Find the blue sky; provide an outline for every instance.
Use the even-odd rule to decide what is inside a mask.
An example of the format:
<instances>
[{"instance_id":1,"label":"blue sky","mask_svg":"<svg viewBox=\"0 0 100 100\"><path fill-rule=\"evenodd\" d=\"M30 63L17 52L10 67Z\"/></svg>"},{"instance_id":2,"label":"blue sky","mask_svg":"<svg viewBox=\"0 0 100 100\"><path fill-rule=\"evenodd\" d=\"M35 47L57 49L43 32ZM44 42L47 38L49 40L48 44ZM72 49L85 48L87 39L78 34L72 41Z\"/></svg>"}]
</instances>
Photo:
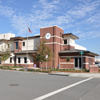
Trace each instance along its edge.
<instances>
[{"instance_id":1,"label":"blue sky","mask_svg":"<svg viewBox=\"0 0 100 100\"><path fill-rule=\"evenodd\" d=\"M27 35L27 26L28 24L31 30L32 30L33 34L30 33L29 36L32 36L40 33L40 28L42 27L46 27L56 25L64 29L64 33L72 33L79 37L79 40L76 40L76 44L82 45L83 46L87 48L87 50L100 54L100 0L0 0L0 33L8 33L8 32L16 34L16 36L21 36L26 37Z\"/></svg>"}]
</instances>

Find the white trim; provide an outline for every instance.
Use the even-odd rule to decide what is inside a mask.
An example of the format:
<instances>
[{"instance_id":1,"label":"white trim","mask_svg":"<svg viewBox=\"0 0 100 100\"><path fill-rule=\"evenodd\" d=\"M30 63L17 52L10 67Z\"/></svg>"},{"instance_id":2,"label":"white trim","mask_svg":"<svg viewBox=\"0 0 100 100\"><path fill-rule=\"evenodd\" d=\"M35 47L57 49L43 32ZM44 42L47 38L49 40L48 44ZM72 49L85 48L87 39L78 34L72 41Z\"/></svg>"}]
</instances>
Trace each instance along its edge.
<instances>
[{"instance_id":1,"label":"white trim","mask_svg":"<svg viewBox=\"0 0 100 100\"><path fill-rule=\"evenodd\" d=\"M61 57L81 57L82 56L60 56ZM93 58L95 57L83 56L82 57L84 57Z\"/></svg>"},{"instance_id":2,"label":"white trim","mask_svg":"<svg viewBox=\"0 0 100 100\"><path fill-rule=\"evenodd\" d=\"M56 35L53 36L50 37L56 37L62 39L64 39ZM39 37L42 38L46 38L44 37Z\"/></svg>"},{"instance_id":3,"label":"white trim","mask_svg":"<svg viewBox=\"0 0 100 100\"><path fill-rule=\"evenodd\" d=\"M60 62L60 64L75 64L72 62Z\"/></svg>"},{"instance_id":4,"label":"white trim","mask_svg":"<svg viewBox=\"0 0 100 100\"><path fill-rule=\"evenodd\" d=\"M48 43L44 43L47 44L55 44L64 45L57 42L50 42Z\"/></svg>"},{"instance_id":5,"label":"white trim","mask_svg":"<svg viewBox=\"0 0 100 100\"><path fill-rule=\"evenodd\" d=\"M37 98L31 100L42 100L56 94L63 91L75 86L87 81L88 81L94 78L92 77L88 78L83 80L70 85L59 89L52 92L46 94Z\"/></svg>"},{"instance_id":6,"label":"white trim","mask_svg":"<svg viewBox=\"0 0 100 100\"><path fill-rule=\"evenodd\" d=\"M82 63L85 64L90 64L88 63Z\"/></svg>"},{"instance_id":7,"label":"white trim","mask_svg":"<svg viewBox=\"0 0 100 100\"><path fill-rule=\"evenodd\" d=\"M96 65L89 65L89 67L99 67Z\"/></svg>"}]
</instances>

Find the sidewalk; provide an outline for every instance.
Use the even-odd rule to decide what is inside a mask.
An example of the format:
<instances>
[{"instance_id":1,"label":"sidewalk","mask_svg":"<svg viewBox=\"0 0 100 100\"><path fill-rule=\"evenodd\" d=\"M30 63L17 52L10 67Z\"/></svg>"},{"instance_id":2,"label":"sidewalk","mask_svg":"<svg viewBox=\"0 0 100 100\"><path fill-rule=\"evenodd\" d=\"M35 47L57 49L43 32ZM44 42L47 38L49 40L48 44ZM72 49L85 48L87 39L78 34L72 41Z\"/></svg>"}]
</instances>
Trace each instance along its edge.
<instances>
[{"instance_id":1,"label":"sidewalk","mask_svg":"<svg viewBox=\"0 0 100 100\"><path fill-rule=\"evenodd\" d=\"M49 73L49 75L56 75L67 76L80 77L89 77L100 78L100 73L72 73L60 72L56 72L54 73Z\"/></svg>"}]
</instances>

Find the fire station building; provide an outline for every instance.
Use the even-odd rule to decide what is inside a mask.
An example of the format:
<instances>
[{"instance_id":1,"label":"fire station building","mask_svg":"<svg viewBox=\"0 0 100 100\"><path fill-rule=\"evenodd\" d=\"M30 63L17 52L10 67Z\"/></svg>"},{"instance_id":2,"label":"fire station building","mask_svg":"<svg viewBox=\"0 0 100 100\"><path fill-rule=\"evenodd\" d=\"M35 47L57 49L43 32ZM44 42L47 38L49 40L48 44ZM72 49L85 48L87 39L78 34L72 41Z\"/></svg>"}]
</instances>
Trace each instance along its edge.
<instances>
[{"instance_id":1,"label":"fire station building","mask_svg":"<svg viewBox=\"0 0 100 100\"><path fill-rule=\"evenodd\" d=\"M5 61L5 65L16 66L22 66L26 67L26 62L28 67L34 67L34 63L36 66L37 67L41 67L40 64L40 62L35 61L34 57L33 59L33 53L34 55L37 51L36 44L39 43L40 40L43 39L46 41L46 45L48 45L53 53L53 59L51 61L47 62L47 66L50 68L57 68L59 67L61 69L81 69L81 67L86 68L84 69L89 69L90 64L91 65L95 65L95 56L98 56L98 54L88 51L86 48L79 45L75 43L75 40L80 38L71 33L64 33L64 30L61 28L57 26L52 26L50 27L40 28L40 33L41 34L29 37L28 38L28 44L27 41L27 37L15 37L15 35L11 33L1 34L0 35L0 50L2 45L3 46L6 44L4 43L8 43L8 46L10 46L11 54L11 56ZM46 63L44 61L43 63L43 67L46 67ZM70 57L70 61L66 61L66 58ZM84 53L81 58L80 52L81 53L82 52ZM27 50L28 48L28 56L26 56ZM1 62L1 66L3 64L2 60ZM82 65L81 63L82 60Z\"/></svg>"}]
</instances>

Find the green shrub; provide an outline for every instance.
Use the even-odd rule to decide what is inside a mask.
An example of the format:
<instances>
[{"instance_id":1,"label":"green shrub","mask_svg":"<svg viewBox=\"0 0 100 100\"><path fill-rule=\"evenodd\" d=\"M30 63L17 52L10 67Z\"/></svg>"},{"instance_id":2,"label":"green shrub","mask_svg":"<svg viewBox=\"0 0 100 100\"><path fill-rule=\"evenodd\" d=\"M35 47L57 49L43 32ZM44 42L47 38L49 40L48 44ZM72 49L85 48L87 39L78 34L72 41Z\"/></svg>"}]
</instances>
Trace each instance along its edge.
<instances>
[{"instance_id":1,"label":"green shrub","mask_svg":"<svg viewBox=\"0 0 100 100\"><path fill-rule=\"evenodd\" d=\"M18 66L12 66L12 68L22 68L24 67Z\"/></svg>"},{"instance_id":2,"label":"green shrub","mask_svg":"<svg viewBox=\"0 0 100 100\"><path fill-rule=\"evenodd\" d=\"M24 71L24 69L20 69L19 71Z\"/></svg>"},{"instance_id":3,"label":"green shrub","mask_svg":"<svg viewBox=\"0 0 100 100\"><path fill-rule=\"evenodd\" d=\"M0 66L0 69L3 69L3 66Z\"/></svg>"}]
</instances>

